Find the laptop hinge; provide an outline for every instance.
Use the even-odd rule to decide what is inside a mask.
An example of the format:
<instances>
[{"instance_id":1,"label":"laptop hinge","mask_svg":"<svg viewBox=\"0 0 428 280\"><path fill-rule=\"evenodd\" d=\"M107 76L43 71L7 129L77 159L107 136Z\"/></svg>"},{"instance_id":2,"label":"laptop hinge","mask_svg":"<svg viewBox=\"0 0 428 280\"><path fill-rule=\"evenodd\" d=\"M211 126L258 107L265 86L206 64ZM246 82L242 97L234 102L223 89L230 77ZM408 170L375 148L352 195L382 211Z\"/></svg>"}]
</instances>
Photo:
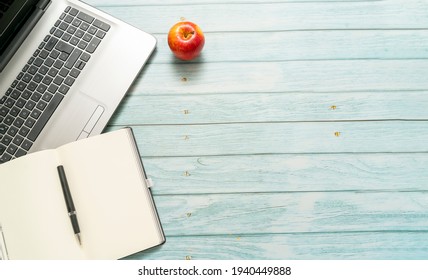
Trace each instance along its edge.
<instances>
[{"instance_id":1,"label":"laptop hinge","mask_svg":"<svg viewBox=\"0 0 428 280\"><path fill-rule=\"evenodd\" d=\"M41 0L37 3L37 7L42 10L45 11L50 4L52 2L49 0Z\"/></svg>"}]
</instances>

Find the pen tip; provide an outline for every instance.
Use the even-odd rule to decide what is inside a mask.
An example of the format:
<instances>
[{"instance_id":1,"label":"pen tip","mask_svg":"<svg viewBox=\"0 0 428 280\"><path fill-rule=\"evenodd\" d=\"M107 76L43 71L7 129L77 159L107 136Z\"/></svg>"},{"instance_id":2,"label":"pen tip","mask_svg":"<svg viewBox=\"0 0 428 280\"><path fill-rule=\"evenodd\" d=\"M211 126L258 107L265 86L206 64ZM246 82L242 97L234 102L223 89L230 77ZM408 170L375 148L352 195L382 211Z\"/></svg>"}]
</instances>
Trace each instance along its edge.
<instances>
[{"instance_id":1,"label":"pen tip","mask_svg":"<svg viewBox=\"0 0 428 280\"><path fill-rule=\"evenodd\" d=\"M80 245L82 245L80 233L78 233L77 232L76 237Z\"/></svg>"}]
</instances>

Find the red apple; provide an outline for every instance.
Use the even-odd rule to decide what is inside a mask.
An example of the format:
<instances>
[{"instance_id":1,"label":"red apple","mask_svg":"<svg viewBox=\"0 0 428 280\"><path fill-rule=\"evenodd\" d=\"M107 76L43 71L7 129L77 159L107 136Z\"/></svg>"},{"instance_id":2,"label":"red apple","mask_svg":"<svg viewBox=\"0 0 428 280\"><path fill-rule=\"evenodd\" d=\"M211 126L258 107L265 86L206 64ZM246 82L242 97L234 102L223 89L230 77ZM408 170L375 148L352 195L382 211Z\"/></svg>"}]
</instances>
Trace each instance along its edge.
<instances>
[{"instance_id":1,"label":"red apple","mask_svg":"<svg viewBox=\"0 0 428 280\"><path fill-rule=\"evenodd\" d=\"M190 60L198 56L203 48L205 42L205 38L203 33L201 29L195 24L191 22L187 21L181 21L172 26L168 34L168 44L170 48L174 55L180 59L185 60Z\"/></svg>"}]
</instances>

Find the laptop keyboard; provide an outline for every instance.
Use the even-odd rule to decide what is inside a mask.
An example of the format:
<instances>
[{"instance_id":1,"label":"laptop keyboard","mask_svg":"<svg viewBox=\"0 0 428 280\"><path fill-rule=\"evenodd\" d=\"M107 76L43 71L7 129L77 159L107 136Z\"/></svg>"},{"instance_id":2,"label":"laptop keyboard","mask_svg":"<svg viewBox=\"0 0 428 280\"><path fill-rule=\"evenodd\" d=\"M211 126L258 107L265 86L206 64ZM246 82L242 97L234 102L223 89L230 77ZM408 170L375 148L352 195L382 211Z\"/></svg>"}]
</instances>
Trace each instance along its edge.
<instances>
[{"instance_id":1,"label":"laptop keyboard","mask_svg":"<svg viewBox=\"0 0 428 280\"><path fill-rule=\"evenodd\" d=\"M27 153L54 112L74 83L109 30L110 25L74 8L67 7L50 31L6 92L5 96L0 99L0 164L21 156Z\"/></svg>"}]
</instances>

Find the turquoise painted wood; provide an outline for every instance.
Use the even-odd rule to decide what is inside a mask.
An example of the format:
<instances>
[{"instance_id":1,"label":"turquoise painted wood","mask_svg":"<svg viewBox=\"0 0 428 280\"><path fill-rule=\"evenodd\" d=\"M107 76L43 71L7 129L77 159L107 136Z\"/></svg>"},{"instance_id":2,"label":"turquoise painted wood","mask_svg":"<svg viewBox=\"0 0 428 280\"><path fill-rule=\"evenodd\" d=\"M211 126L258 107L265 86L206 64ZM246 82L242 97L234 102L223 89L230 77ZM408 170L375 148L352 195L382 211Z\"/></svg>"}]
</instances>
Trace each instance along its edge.
<instances>
[{"instance_id":1,"label":"turquoise painted wood","mask_svg":"<svg viewBox=\"0 0 428 280\"><path fill-rule=\"evenodd\" d=\"M125 99L110 124L125 125L133 122L149 125L238 123L247 122L258 123L262 122L321 121L344 121L373 120L415 120L422 121L428 119L428 91L373 92L356 92L339 94L335 93L235 93L192 95L188 94L153 96L131 96Z\"/></svg>"},{"instance_id":2,"label":"turquoise painted wood","mask_svg":"<svg viewBox=\"0 0 428 280\"><path fill-rule=\"evenodd\" d=\"M144 157L146 169L150 170L150 174L157 184L155 191L157 195L166 195L256 193L324 192L322 191L337 192L411 192L426 191L428 187L428 173L425 172L428 165L428 157L423 153L403 153L399 154L389 153L365 154L361 153L355 154L345 153L341 154L303 154L293 155L289 154L226 156L172 157Z\"/></svg>"},{"instance_id":3,"label":"turquoise painted wood","mask_svg":"<svg viewBox=\"0 0 428 280\"><path fill-rule=\"evenodd\" d=\"M428 88L428 80L426 74L427 61L420 59L413 59L405 60L399 59L397 60L344 60L269 62L235 62L176 64L156 64L148 65L137 82L131 94L140 95L210 94L244 92L248 93L273 92L289 93L314 92L334 92L338 94L346 92L365 91L408 91L423 90Z\"/></svg>"},{"instance_id":4,"label":"turquoise painted wood","mask_svg":"<svg viewBox=\"0 0 428 280\"><path fill-rule=\"evenodd\" d=\"M233 259L280 259L315 260L333 259L337 260L348 259L380 259L393 260L398 259L417 260L428 254L428 246L426 233L422 232L347 232L341 233L335 232L333 233L317 233L279 234L231 235L170 237L164 247L150 250L146 252L130 256L129 259L215 259L226 260Z\"/></svg>"},{"instance_id":5,"label":"turquoise painted wood","mask_svg":"<svg viewBox=\"0 0 428 280\"><path fill-rule=\"evenodd\" d=\"M364 121L360 122L304 122L266 123L225 124L176 126L177 125L157 126L135 126L134 131L142 156L160 156L165 157L169 156L226 155L264 154L312 153L316 154L323 153L404 153L428 152L428 123L416 121ZM115 130L120 127L110 127Z\"/></svg>"},{"instance_id":6,"label":"turquoise painted wood","mask_svg":"<svg viewBox=\"0 0 428 280\"><path fill-rule=\"evenodd\" d=\"M190 1L182 0L166 0L161 2L154 0L127 0L119 2L115 0L93 0L89 1L94 5L99 6L119 6L124 5L124 6L147 5L188 5ZM215 1L215 3L220 4L229 4L236 3L241 4L241 3L245 4L252 3L262 3L267 2L262 0L232 0L228 1L222 0L224 1ZM269 3L299 2L322 2L326 0L273 0ZM195 0L190 3L193 4L211 4L214 2L210 0ZM353 2L351 1L358 2L362 0L342 0L342 2ZM379 1L377 0L364 0L367 1Z\"/></svg>"},{"instance_id":7,"label":"turquoise painted wood","mask_svg":"<svg viewBox=\"0 0 428 280\"><path fill-rule=\"evenodd\" d=\"M238 62L247 61L256 62L328 60L361 59L414 59L427 58L428 54L427 48L428 30L330 30L309 30L304 32L275 31L262 33L258 32L231 32L207 33L207 39L210 43L205 46L205 52L195 61L200 62ZM155 34L159 45L150 63L168 63L172 60L176 63L180 62L173 59L167 44L167 34ZM335 48L335 52L331 52L331 48ZM258 40L262 41L256 44Z\"/></svg>"},{"instance_id":8,"label":"turquoise painted wood","mask_svg":"<svg viewBox=\"0 0 428 280\"><path fill-rule=\"evenodd\" d=\"M129 126L133 128L146 170L156 183L153 192L167 240L163 246L133 255L128 259L428 259L428 2L420 0L352 1L275 0L269 2L258 0L169 0L160 2L151 0L88 0L95 6L155 35L158 41L157 49L109 124L107 131ZM205 32L207 42L201 57L191 62L182 62L173 57L167 46L166 36L170 27L182 17L197 22Z\"/></svg>"},{"instance_id":9,"label":"turquoise painted wood","mask_svg":"<svg viewBox=\"0 0 428 280\"><path fill-rule=\"evenodd\" d=\"M372 29L417 29L424 28L428 22L425 12L428 7L428 3L423 0L414 0L410 1L400 0L374 1L322 1L302 2L282 1L282 3L235 3L230 4L224 1L210 1L206 4L193 4L193 1L182 1L183 4L136 5L122 6L118 0L115 6L104 6L100 4L100 8L139 27L154 33L167 33L171 25L183 17L197 22L207 32L253 32L284 31L331 30Z\"/></svg>"}]
</instances>

